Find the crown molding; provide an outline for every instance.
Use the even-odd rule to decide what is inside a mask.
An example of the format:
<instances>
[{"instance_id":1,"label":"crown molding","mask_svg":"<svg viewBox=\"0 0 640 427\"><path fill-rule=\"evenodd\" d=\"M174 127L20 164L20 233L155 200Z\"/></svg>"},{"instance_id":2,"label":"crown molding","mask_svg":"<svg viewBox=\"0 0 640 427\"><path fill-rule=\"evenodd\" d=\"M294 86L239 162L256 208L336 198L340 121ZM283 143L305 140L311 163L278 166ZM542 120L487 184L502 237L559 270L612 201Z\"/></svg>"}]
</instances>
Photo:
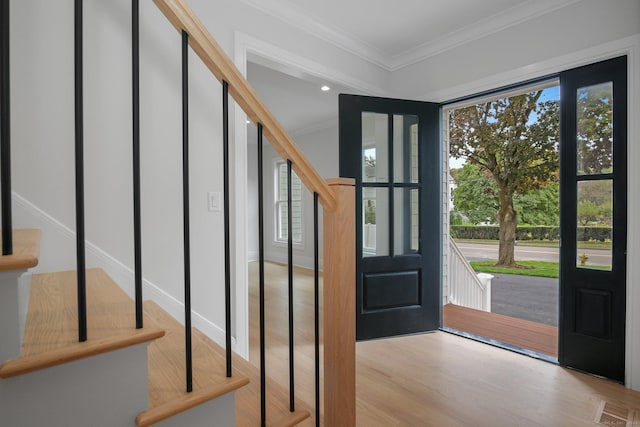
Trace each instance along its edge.
<instances>
[{"instance_id":1,"label":"crown molding","mask_svg":"<svg viewBox=\"0 0 640 427\"><path fill-rule=\"evenodd\" d=\"M401 53L391 58L387 64L390 71L394 71L463 45L470 42L499 32L578 2L582 0L561 0L557 1L532 1L511 7L495 15L486 18L471 25L444 35L435 40L424 43L414 48Z\"/></svg>"},{"instance_id":2,"label":"crown molding","mask_svg":"<svg viewBox=\"0 0 640 427\"><path fill-rule=\"evenodd\" d=\"M492 75L482 79L466 83L458 86L421 94L415 99L444 103L451 100L514 84L525 81L553 75L572 68L578 67L624 55L636 56L640 50L640 35L634 35L577 51L535 63L529 64L515 69Z\"/></svg>"},{"instance_id":3,"label":"crown molding","mask_svg":"<svg viewBox=\"0 0 640 427\"><path fill-rule=\"evenodd\" d=\"M239 0L243 3L267 14L331 44L380 67L389 70L388 62L389 58L377 49L366 43L353 37L348 36L342 31L327 24L321 23L319 19L304 13L298 9L293 9L291 5L281 0L271 0L267 2L259 0Z\"/></svg>"},{"instance_id":4,"label":"crown molding","mask_svg":"<svg viewBox=\"0 0 640 427\"><path fill-rule=\"evenodd\" d=\"M239 0L248 5L348 52L388 71L394 71L398 70L472 41L495 33L578 2L583 0L540 0L530 1L514 6L471 25L441 36L435 40L427 42L395 55L387 55L369 44L363 41L348 35L343 31L320 21L316 17L306 14L283 0L272 0L265 2L258 0Z\"/></svg>"}]
</instances>

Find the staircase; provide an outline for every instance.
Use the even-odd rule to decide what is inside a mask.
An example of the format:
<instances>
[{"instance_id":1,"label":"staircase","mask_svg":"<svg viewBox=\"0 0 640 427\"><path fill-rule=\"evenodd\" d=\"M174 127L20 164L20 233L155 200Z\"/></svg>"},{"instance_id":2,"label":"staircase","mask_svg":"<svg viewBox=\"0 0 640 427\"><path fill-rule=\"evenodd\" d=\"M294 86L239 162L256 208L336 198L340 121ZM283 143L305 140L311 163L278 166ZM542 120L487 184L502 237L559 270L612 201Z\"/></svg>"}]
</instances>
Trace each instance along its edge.
<instances>
[{"instance_id":1,"label":"staircase","mask_svg":"<svg viewBox=\"0 0 640 427\"><path fill-rule=\"evenodd\" d=\"M32 280L22 350L19 356L0 364L0 417L4 426L101 426L132 425L149 426L174 417L169 425L207 425L207 420L216 419L222 425L236 425L233 404L229 408L211 403L214 399L227 396L248 383L248 377L225 378L218 367L225 359L209 348L210 341L201 334L197 334L194 363L198 374L193 393L186 394L182 380L184 359L180 345L184 338L184 330L174 319L152 302L145 302L146 326L137 330L131 321L135 314L134 302L101 269L89 269L87 275L88 341L77 342L78 332L75 271L35 275ZM2 272L13 272L37 265L38 255L37 232L33 230L19 230L14 233L17 255L2 257ZM2 312L17 303L2 298ZM202 406L197 414L183 414L198 405ZM11 325L3 322L3 331ZM11 284L4 282L3 289ZM18 322L13 321L14 330Z\"/></svg>"},{"instance_id":2,"label":"staircase","mask_svg":"<svg viewBox=\"0 0 640 427\"><path fill-rule=\"evenodd\" d=\"M212 419L219 426L245 426L258 425L260 421L255 387L240 391L238 405L234 405L234 393L249 384L249 378L256 380L259 376L254 366L238 358L241 374L228 379L224 374L225 357L224 350L196 329L194 333L194 391L188 394L184 390L184 327L153 301L145 301L145 328L137 329L130 322L135 313L134 303L102 269L89 269L87 275L89 341L78 343L75 271L35 275L32 281L22 352L19 356L0 364L0 418L6 426L100 426L133 425L133 418L137 426L163 425L196 426L209 425ZM37 265L38 230L17 230L14 234L17 255L2 257L2 272L13 272ZM289 413L283 405L270 401L270 408L281 413L272 426L296 425L310 416L308 409ZM2 312L14 304L2 298ZM272 395L283 395L282 390L275 390Z\"/></svg>"},{"instance_id":3,"label":"staircase","mask_svg":"<svg viewBox=\"0 0 640 427\"><path fill-rule=\"evenodd\" d=\"M28 271L39 264L41 233L33 229L12 229L9 91L9 0L0 0L2 60L0 64L2 119L2 193L3 255L0 259L0 425L13 427L50 426L221 426L294 426L314 420L316 426L349 427L355 426L355 289L354 182L347 179L323 180L255 94L241 74L183 0L153 0L182 36L184 56L190 47L223 85L225 158L225 288L226 346L220 346L191 325L189 266L188 164L185 160L185 261L185 318L182 324L152 300L143 301L142 288L140 215L139 136L136 68L138 0L133 0L134 135L134 177L135 299L130 298L103 269L85 267L84 205L83 192L82 0L75 0L76 38L76 207L77 270L32 274ZM302 402L295 398L292 369L290 390L268 381L264 364L258 369L231 351L232 313L230 303L229 227L228 96L232 96L259 129L259 159L264 134L312 193L315 199L316 255L318 259L318 203L323 205L324 255L323 313L316 312L316 402ZM320 378L319 319L323 320L324 369ZM324 389L323 406L318 394ZM264 331L264 307L260 314ZM183 145L188 149L188 130Z\"/></svg>"}]
</instances>

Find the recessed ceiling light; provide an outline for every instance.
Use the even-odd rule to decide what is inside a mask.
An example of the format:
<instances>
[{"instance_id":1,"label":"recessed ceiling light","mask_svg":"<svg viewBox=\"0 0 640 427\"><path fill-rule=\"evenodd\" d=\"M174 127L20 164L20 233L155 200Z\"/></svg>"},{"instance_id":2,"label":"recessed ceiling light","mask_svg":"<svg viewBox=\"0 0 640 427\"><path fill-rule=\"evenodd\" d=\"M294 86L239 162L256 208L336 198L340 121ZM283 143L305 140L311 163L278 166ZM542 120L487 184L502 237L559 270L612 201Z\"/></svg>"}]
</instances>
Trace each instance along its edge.
<instances>
[{"instance_id":1,"label":"recessed ceiling light","mask_svg":"<svg viewBox=\"0 0 640 427\"><path fill-rule=\"evenodd\" d=\"M325 85L321 87L321 90L325 92L330 90L330 87L326 85Z\"/></svg>"},{"instance_id":2,"label":"recessed ceiling light","mask_svg":"<svg viewBox=\"0 0 640 427\"><path fill-rule=\"evenodd\" d=\"M248 118L246 121L246 124L250 124L251 122Z\"/></svg>"}]
</instances>

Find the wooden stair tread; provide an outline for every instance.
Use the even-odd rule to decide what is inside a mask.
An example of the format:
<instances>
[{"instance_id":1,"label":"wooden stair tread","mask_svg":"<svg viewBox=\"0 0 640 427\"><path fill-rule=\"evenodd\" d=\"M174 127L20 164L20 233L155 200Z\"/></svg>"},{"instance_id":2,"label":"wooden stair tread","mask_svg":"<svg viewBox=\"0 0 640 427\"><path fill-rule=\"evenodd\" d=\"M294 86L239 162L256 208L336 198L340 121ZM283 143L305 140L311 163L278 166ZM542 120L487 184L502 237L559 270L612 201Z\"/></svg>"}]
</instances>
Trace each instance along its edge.
<instances>
[{"instance_id":1,"label":"wooden stair tread","mask_svg":"<svg viewBox=\"0 0 640 427\"><path fill-rule=\"evenodd\" d=\"M233 358L233 371L250 378L250 383L236 393L236 427L254 427L260 425L260 373L258 367L234 353ZM289 390L280 383L267 375L267 396L266 403L267 425L272 426L280 426L295 425L309 418L313 409L297 398L296 405L297 410L293 413L289 412ZM222 348L217 346L220 352L225 352ZM269 372L269 363L267 363L267 372Z\"/></svg>"},{"instance_id":2,"label":"wooden stair tread","mask_svg":"<svg viewBox=\"0 0 640 427\"><path fill-rule=\"evenodd\" d=\"M150 345L148 349L149 393L150 408L136 417L137 426L148 426L227 393L241 388L250 382L248 378L237 374L230 378L226 378L226 363L223 355L213 349L214 343L194 327L192 333L193 377L193 392L186 393L185 370L184 327L169 314L152 301L144 301L145 314L167 331L166 335Z\"/></svg>"},{"instance_id":3,"label":"wooden stair tread","mask_svg":"<svg viewBox=\"0 0 640 427\"><path fill-rule=\"evenodd\" d=\"M35 267L38 263L40 244L40 238L41 234L40 230L34 229L18 229L13 231L13 255L0 256L0 271L7 271L25 269Z\"/></svg>"},{"instance_id":4,"label":"wooden stair tread","mask_svg":"<svg viewBox=\"0 0 640 427\"><path fill-rule=\"evenodd\" d=\"M268 423L268 427L291 427L295 426L305 420L310 418L310 413L305 410L300 410L293 412L291 412L283 416L272 423Z\"/></svg>"},{"instance_id":5,"label":"wooden stair tread","mask_svg":"<svg viewBox=\"0 0 640 427\"><path fill-rule=\"evenodd\" d=\"M143 415L155 410L154 408L169 405L172 399L179 400L188 395L185 390L184 329L174 318L152 301L145 301L145 313L168 332L163 339L157 340L149 346L150 409L137 418L138 425L149 425ZM198 393L202 386L201 364L208 366L204 376L215 374L217 383L223 385L230 380L242 381L236 388L236 427L254 427L260 425L260 380L258 368L246 360L234 353L232 358L233 378L226 378L226 354L224 349L194 327L192 336L194 361L193 368L194 391L190 394ZM291 416L288 406L289 400L288 392L275 382L267 380L267 417L285 423ZM273 424L285 426L298 424L297 417L302 420L308 417L308 409L298 400L297 405L300 410L294 412L294 424ZM173 348L169 350L172 362L167 366L167 360L155 352L163 353L162 347ZM209 360L200 360L204 354ZM302 416L306 411L307 417ZM186 406L183 410L190 409Z\"/></svg>"},{"instance_id":6,"label":"wooden stair tread","mask_svg":"<svg viewBox=\"0 0 640 427\"><path fill-rule=\"evenodd\" d=\"M234 371L246 375L251 382L236 393L236 427L252 427L259 426L261 421L260 410L260 374L258 368L241 357L234 355L233 363ZM266 403L267 425L280 427L297 425L309 418L312 409L300 400L296 399L296 411L292 413L289 410L289 391L279 383L267 376L267 396Z\"/></svg>"},{"instance_id":7,"label":"wooden stair tread","mask_svg":"<svg viewBox=\"0 0 640 427\"><path fill-rule=\"evenodd\" d=\"M78 342L76 271L33 275L22 353L20 357L0 365L0 378L6 378L54 366L156 339L164 335L164 331L149 322L145 328L135 329L135 305L122 289L102 269L89 269L86 274L87 292L87 329L88 341Z\"/></svg>"},{"instance_id":8,"label":"wooden stair tread","mask_svg":"<svg viewBox=\"0 0 640 427\"><path fill-rule=\"evenodd\" d=\"M260 372L257 366L234 353L233 358L233 371L249 378L250 382L236 393L236 427L252 427L259 426L261 421L260 412ZM313 409L300 400L296 398L296 410L293 414L289 412L289 390L267 375L267 397L266 402L267 426L278 426L295 425L308 418ZM214 350L224 354L224 349L214 343ZM292 421L294 424L279 424ZM269 372L269 365L266 370Z\"/></svg>"}]
</instances>

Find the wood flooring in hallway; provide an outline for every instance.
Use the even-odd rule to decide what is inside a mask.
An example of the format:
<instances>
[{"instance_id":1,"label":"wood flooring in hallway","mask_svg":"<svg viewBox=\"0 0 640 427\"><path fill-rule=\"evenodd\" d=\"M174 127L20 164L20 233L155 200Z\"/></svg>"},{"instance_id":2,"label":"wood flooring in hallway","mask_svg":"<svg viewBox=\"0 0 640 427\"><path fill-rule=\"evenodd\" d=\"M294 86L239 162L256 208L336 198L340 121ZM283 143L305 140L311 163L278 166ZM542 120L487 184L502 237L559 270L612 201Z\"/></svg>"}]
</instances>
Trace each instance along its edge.
<instances>
[{"instance_id":1,"label":"wood flooring in hallway","mask_svg":"<svg viewBox=\"0 0 640 427\"><path fill-rule=\"evenodd\" d=\"M432 333L361 342L357 343L357 425L361 427L414 426L488 427L513 426L576 427L606 425L640 427L640 392L632 391L619 384L593 377L549 363L443 332ZM272 379L288 387L287 275L285 266L266 263L267 372ZM313 408L314 397L313 320L313 273L296 267L294 276L296 396ZM250 358L252 363L259 364L258 342L258 264L250 262ZM313 417L301 425L312 426L316 423ZM623 423L622 415L629 420Z\"/></svg>"}]
</instances>

